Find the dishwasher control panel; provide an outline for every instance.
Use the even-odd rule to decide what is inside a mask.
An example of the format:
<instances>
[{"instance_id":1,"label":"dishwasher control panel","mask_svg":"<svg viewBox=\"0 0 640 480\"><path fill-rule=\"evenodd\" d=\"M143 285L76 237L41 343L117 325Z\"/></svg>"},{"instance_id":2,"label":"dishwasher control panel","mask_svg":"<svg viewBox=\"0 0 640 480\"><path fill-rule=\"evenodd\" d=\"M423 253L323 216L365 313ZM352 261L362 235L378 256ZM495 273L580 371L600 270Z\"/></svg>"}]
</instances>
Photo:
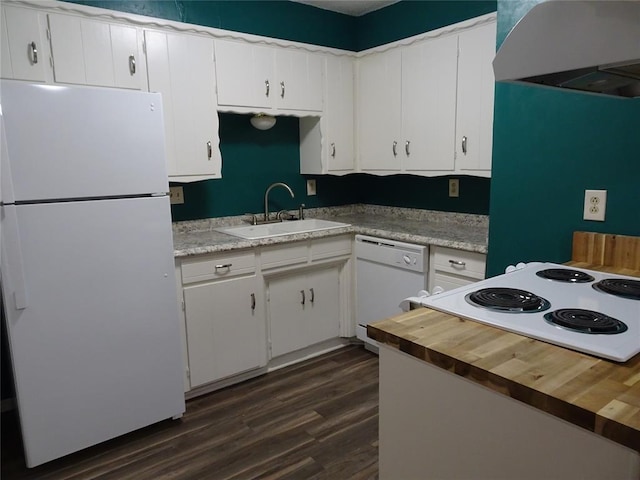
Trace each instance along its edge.
<instances>
[{"instance_id":1,"label":"dishwasher control panel","mask_svg":"<svg viewBox=\"0 0 640 480\"><path fill-rule=\"evenodd\" d=\"M357 259L365 260L385 265L392 266L406 270L423 273L427 271L427 246L410 244L402 242L361 235L356 235L355 254Z\"/></svg>"}]
</instances>

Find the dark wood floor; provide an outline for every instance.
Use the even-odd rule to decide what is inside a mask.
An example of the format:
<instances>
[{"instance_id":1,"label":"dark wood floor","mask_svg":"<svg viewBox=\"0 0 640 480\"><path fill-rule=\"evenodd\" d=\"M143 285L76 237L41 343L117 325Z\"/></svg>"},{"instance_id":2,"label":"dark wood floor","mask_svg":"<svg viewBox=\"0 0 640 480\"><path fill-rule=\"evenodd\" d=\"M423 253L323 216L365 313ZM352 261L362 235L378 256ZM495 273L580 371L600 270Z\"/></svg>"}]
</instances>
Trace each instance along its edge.
<instances>
[{"instance_id":1,"label":"dark wood floor","mask_svg":"<svg viewBox=\"0 0 640 480\"><path fill-rule=\"evenodd\" d=\"M374 479L378 477L378 357L360 347L351 346L187 402L187 412L179 421L168 420L33 469L26 469L13 412L2 416L2 479L76 480L95 479L141 480L188 479Z\"/></svg>"}]
</instances>

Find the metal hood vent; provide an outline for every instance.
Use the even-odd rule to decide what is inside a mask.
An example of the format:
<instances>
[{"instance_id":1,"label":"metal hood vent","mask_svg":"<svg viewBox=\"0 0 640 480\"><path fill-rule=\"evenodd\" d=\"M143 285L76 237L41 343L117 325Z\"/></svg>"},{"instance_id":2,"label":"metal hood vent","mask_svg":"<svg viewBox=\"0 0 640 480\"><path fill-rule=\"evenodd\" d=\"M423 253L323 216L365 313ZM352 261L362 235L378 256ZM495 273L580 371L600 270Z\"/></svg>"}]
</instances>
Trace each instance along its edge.
<instances>
[{"instance_id":1,"label":"metal hood vent","mask_svg":"<svg viewBox=\"0 0 640 480\"><path fill-rule=\"evenodd\" d=\"M515 81L623 97L640 97L640 1L635 0L623 1L608 0L594 1L570 0L550 0L536 5L518 22L506 38L497 53L493 63L496 81Z\"/></svg>"}]
</instances>

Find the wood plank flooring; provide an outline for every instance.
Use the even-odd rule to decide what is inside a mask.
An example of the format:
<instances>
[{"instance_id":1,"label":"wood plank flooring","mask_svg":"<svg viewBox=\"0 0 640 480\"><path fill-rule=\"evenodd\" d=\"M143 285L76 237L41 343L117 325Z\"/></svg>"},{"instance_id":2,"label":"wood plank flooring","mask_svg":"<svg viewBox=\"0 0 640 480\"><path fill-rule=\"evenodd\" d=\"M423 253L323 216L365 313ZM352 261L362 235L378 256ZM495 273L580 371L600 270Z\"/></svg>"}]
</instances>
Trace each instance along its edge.
<instances>
[{"instance_id":1,"label":"wood plank flooring","mask_svg":"<svg viewBox=\"0 0 640 480\"><path fill-rule=\"evenodd\" d=\"M175 421L168 420L32 469L26 469L14 412L4 413L2 420L2 479L74 480L217 479L332 479L378 479L378 357L359 346L351 346L268 374L187 402L187 410L182 419Z\"/></svg>"}]
</instances>

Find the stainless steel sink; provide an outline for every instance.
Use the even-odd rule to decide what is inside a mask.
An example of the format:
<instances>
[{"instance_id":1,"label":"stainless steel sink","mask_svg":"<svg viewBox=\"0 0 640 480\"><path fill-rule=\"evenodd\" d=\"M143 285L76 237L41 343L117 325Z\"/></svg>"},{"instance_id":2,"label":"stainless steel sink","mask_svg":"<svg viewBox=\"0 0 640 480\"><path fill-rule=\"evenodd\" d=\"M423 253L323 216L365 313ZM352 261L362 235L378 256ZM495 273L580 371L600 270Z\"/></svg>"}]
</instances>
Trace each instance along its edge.
<instances>
[{"instance_id":1,"label":"stainless steel sink","mask_svg":"<svg viewBox=\"0 0 640 480\"><path fill-rule=\"evenodd\" d=\"M255 239L279 236L316 231L347 227L351 225L346 223L317 219L305 219L303 220L298 220L260 225L237 226L220 228L215 230L231 235L247 239Z\"/></svg>"}]
</instances>

